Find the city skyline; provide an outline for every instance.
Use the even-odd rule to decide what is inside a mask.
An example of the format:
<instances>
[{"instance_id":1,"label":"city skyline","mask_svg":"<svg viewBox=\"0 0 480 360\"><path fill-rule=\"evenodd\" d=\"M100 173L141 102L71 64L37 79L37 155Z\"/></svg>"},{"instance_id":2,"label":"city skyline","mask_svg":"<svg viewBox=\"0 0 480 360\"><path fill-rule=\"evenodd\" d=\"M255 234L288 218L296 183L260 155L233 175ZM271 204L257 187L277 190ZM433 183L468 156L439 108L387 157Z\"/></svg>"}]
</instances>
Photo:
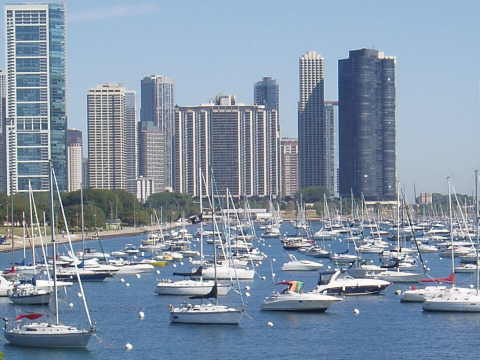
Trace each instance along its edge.
<instances>
[{"instance_id":1,"label":"city skyline","mask_svg":"<svg viewBox=\"0 0 480 360\"><path fill-rule=\"evenodd\" d=\"M400 180L409 190L417 184L417 190L446 192L446 176L450 175L458 192L471 193L473 169L479 167L476 158L475 134L479 132L478 111L478 84L475 61L479 54L473 45L472 30L477 25L473 15L479 6L469 1L461 10L444 3L436 3L432 14L433 3L427 2L416 6L415 11L405 4L387 5L373 0L362 3L349 2L347 7L329 3L319 12L299 12L284 3L272 8L266 4L255 4L259 15L253 14L251 26L247 29L240 20L247 9L219 8L211 4L194 4L184 16L189 19L202 14L206 25L194 33L175 24L175 14L183 13L180 4L156 4L141 0L134 6L123 0L110 5L87 0L68 4L67 13L68 35L68 86L67 94L69 126L86 130L85 91L101 82L120 82L139 94L141 78L152 73L162 73L176 79L177 105L184 106L205 103L213 92L235 93L239 102L250 102L252 84L263 76L273 76L281 86L280 107L282 136L296 136L297 74L297 57L306 51L315 50L326 59L326 99L336 100L337 61L347 56L349 49L376 48L397 56L398 64L398 165ZM223 50L212 58L199 40L218 36L220 40L229 37L236 41L222 44ZM92 35L99 32L110 34L108 44ZM461 17L454 30L447 26L449 19ZM399 14L409 15L410 25L406 29ZM80 49L95 50L96 56L89 59ZM231 30L219 35L216 30L222 25ZM245 39L248 33L258 33L255 41ZM317 33L314 24L323 22L322 33ZM162 45L156 50L147 47L153 41ZM312 10L320 8L319 4L310 2ZM115 54L119 59L112 63L110 54ZM455 52L443 52L448 47L455 48ZM149 56L137 56L148 49ZM326 14L338 13L336 20ZM243 44L249 51L240 53ZM221 16L235 13L238 17ZM460 136L452 139L452 131ZM173 31L173 36L162 36ZM162 14L162 23L156 20ZM130 44L127 53L125 43ZM427 28L425 18L430 20ZM438 104L453 104L447 107Z\"/></svg>"}]
</instances>

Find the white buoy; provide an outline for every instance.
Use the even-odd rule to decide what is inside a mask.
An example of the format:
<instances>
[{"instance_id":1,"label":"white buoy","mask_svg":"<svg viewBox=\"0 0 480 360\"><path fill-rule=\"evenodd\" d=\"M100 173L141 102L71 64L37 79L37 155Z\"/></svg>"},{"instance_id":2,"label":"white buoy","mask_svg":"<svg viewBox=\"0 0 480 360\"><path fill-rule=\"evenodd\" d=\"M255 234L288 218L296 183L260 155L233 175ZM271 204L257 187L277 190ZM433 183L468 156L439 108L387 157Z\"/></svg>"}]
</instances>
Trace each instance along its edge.
<instances>
[{"instance_id":1,"label":"white buoy","mask_svg":"<svg viewBox=\"0 0 480 360\"><path fill-rule=\"evenodd\" d=\"M141 275L139 274L134 275L136 276L136 278L140 279L141 277Z\"/></svg>"},{"instance_id":2,"label":"white buoy","mask_svg":"<svg viewBox=\"0 0 480 360\"><path fill-rule=\"evenodd\" d=\"M245 290L248 291L251 289L250 286L246 285L248 286L245 286Z\"/></svg>"},{"instance_id":3,"label":"white buoy","mask_svg":"<svg viewBox=\"0 0 480 360\"><path fill-rule=\"evenodd\" d=\"M139 318L143 320L145 316L144 312L140 311L138 314Z\"/></svg>"},{"instance_id":4,"label":"white buoy","mask_svg":"<svg viewBox=\"0 0 480 360\"><path fill-rule=\"evenodd\" d=\"M156 274L160 274L160 270L156 270Z\"/></svg>"},{"instance_id":5,"label":"white buoy","mask_svg":"<svg viewBox=\"0 0 480 360\"><path fill-rule=\"evenodd\" d=\"M331 269L331 266L329 264L328 269Z\"/></svg>"},{"instance_id":6,"label":"white buoy","mask_svg":"<svg viewBox=\"0 0 480 360\"><path fill-rule=\"evenodd\" d=\"M252 295L248 292L246 292L245 295L246 297L250 297Z\"/></svg>"},{"instance_id":7,"label":"white buoy","mask_svg":"<svg viewBox=\"0 0 480 360\"><path fill-rule=\"evenodd\" d=\"M176 264L171 265L175 268L176 268Z\"/></svg>"},{"instance_id":8,"label":"white buoy","mask_svg":"<svg viewBox=\"0 0 480 360\"><path fill-rule=\"evenodd\" d=\"M269 243L268 247L271 248L271 245Z\"/></svg>"},{"instance_id":9,"label":"white buoy","mask_svg":"<svg viewBox=\"0 0 480 360\"><path fill-rule=\"evenodd\" d=\"M360 314L360 310L356 308L353 310L353 314L355 315L359 315Z\"/></svg>"},{"instance_id":10,"label":"white buoy","mask_svg":"<svg viewBox=\"0 0 480 360\"><path fill-rule=\"evenodd\" d=\"M125 349L125 350L129 351L133 349L133 345L129 343L127 343L127 345L126 343L124 347Z\"/></svg>"},{"instance_id":11,"label":"white buoy","mask_svg":"<svg viewBox=\"0 0 480 360\"><path fill-rule=\"evenodd\" d=\"M127 283L125 284L127 288L128 287L130 286L130 283Z\"/></svg>"},{"instance_id":12,"label":"white buoy","mask_svg":"<svg viewBox=\"0 0 480 360\"><path fill-rule=\"evenodd\" d=\"M183 261L179 263L181 264L179 265L182 265L183 267L184 263Z\"/></svg>"},{"instance_id":13,"label":"white buoy","mask_svg":"<svg viewBox=\"0 0 480 360\"><path fill-rule=\"evenodd\" d=\"M273 322L269 321L267 323L268 328L269 327L274 327L274 326Z\"/></svg>"},{"instance_id":14,"label":"white buoy","mask_svg":"<svg viewBox=\"0 0 480 360\"><path fill-rule=\"evenodd\" d=\"M72 308L74 307L74 304L73 303L69 303L69 307Z\"/></svg>"},{"instance_id":15,"label":"white buoy","mask_svg":"<svg viewBox=\"0 0 480 360\"><path fill-rule=\"evenodd\" d=\"M120 278L120 282L124 283L125 281L125 279L124 278Z\"/></svg>"},{"instance_id":16,"label":"white buoy","mask_svg":"<svg viewBox=\"0 0 480 360\"><path fill-rule=\"evenodd\" d=\"M77 293L78 297L82 298L82 294L79 292Z\"/></svg>"},{"instance_id":17,"label":"white buoy","mask_svg":"<svg viewBox=\"0 0 480 360\"><path fill-rule=\"evenodd\" d=\"M395 291L396 296L397 295L401 295L402 291L399 289Z\"/></svg>"},{"instance_id":18,"label":"white buoy","mask_svg":"<svg viewBox=\"0 0 480 360\"><path fill-rule=\"evenodd\" d=\"M473 286L475 285L471 284L468 286L472 289L475 287Z\"/></svg>"},{"instance_id":19,"label":"white buoy","mask_svg":"<svg viewBox=\"0 0 480 360\"><path fill-rule=\"evenodd\" d=\"M274 273L272 273L272 278L275 278L276 274Z\"/></svg>"},{"instance_id":20,"label":"white buoy","mask_svg":"<svg viewBox=\"0 0 480 360\"><path fill-rule=\"evenodd\" d=\"M262 280L266 280L266 276L262 276L261 279Z\"/></svg>"},{"instance_id":21,"label":"white buoy","mask_svg":"<svg viewBox=\"0 0 480 360\"><path fill-rule=\"evenodd\" d=\"M272 262L276 262L276 258L272 258Z\"/></svg>"}]
</instances>

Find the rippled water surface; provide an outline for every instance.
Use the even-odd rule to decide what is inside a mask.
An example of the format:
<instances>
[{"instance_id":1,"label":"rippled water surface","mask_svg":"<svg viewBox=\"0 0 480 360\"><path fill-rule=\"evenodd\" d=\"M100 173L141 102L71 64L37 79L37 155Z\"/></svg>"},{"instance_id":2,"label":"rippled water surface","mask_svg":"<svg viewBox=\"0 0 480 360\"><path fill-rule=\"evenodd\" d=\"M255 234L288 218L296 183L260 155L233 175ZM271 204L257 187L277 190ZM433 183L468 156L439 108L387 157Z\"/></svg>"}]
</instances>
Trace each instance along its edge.
<instances>
[{"instance_id":1,"label":"rippled water surface","mask_svg":"<svg viewBox=\"0 0 480 360\"><path fill-rule=\"evenodd\" d=\"M480 314L459 314L423 313L420 304L401 304L395 290L408 285L392 285L382 296L351 297L331 306L326 313L260 312L261 301L272 292L271 263L278 279L305 281L305 289L312 289L318 278L317 272L284 273L280 270L281 264L287 260L287 253L280 245L279 240L269 239L261 249L270 256L258 269L265 280L258 278L251 282L242 282L242 287L251 286L247 309L240 326L215 326L173 325L169 324L168 305L182 302L179 297L161 297L153 293L157 277L169 277L174 270L190 271L190 265L160 268L161 274L142 274L140 279L130 275L118 276L101 283L85 283L86 292L98 332L86 351L26 349L5 345L2 350L6 359L47 359L51 360L98 359L199 359L394 359L476 359L480 342ZM78 289L72 287L61 299L62 319L67 323L86 324L77 294ZM20 307L10 304L6 298L0 298L0 312L2 317L12 317L26 311L46 312L46 307ZM448 276L451 265L449 259L440 259L437 254L428 254L426 258L434 276ZM147 235L101 240L106 251L122 249L126 243L138 244ZM232 293L220 301L231 305L240 304L239 296ZM471 274L459 274L459 283L470 284L475 281ZM0 266L7 267L12 258L11 254L0 254ZM126 343L133 344L133 351L123 350ZM145 319L139 320L138 311L145 312ZM344 249L346 245L337 243L333 247ZM325 259L321 259L326 268L330 263ZM359 315L353 315L353 309L359 309ZM100 248L96 242L88 245ZM21 251L14 255L20 260ZM273 328L265 325L273 321ZM283 231L291 230L284 224Z\"/></svg>"}]
</instances>

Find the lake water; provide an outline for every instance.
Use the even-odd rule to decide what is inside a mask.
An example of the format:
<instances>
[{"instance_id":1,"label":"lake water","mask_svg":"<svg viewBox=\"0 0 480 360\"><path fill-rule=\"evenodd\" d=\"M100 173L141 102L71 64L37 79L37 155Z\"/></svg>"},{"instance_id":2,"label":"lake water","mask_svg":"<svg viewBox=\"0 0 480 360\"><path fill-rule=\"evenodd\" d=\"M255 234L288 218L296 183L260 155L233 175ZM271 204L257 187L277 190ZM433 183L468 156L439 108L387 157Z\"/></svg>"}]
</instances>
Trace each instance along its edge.
<instances>
[{"instance_id":1,"label":"lake water","mask_svg":"<svg viewBox=\"0 0 480 360\"><path fill-rule=\"evenodd\" d=\"M171 325L169 321L168 304L180 304L183 298L154 295L156 278L170 277L173 271L190 271L190 265L159 268L161 274L142 274L140 279L130 275L118 276L101 283L85 283L87 296L97 328L97 335L92 338L87 351L27 349L4 345L2 351L7 359L85 360L90 359L199 359L392 359L475 359L480 345L480 314L438 313L424 313L420 304L401 304L395 289L404 289L409 285L393 285L386 290L385 295L347 298L342 302L333 305L324 313L261 312L260 303L276 287L272 284L270 258L277 259L272 264L278 280L303 280L306 290L313 288L318 278L317 272L305 272L285 273L280 270L281 264L287 260L287 253L276 239L268 239L261 249L270 256L257 270L268 279L243 282L241 287L250 286L247 311L239 326L213 326ZM62 311L61 318L67 323L85 324L83 315L76 288L68 289L68 297L63 294L60 304ZM438 254L428 254L426 258L434 276L448 276L451 267L449 259L440 259ZM103 248L107 251L122 249L126 243L138 244L147 235L102 239ZM1 317L11 317L27 311L46 312L46 307L20 307L9 304L8 299L2 298L0 304ZM220 301L229 305L240 304L239 296L232 292ZM459 284L470 284L475 281L472 274L458 274ZM0 254L0 266L7 267L11 260L11 254ZM125 343L132 343L132 351L124 350ZM138 311L145 312L145 319L139 320ZM320 259L326 266L330 265L328 259ZM99 248L98 241L88 245ZM353 315L353 309L359 309L359 315ZM286 224L281 231L291 230ZM345 244L335 244L339 248L345 248ZM266 326L269 321L274 323L273 327ZM14 255L20 260L21 251ZM304 257L295 252L299 258Z\"/></svg>"}]
</instances>

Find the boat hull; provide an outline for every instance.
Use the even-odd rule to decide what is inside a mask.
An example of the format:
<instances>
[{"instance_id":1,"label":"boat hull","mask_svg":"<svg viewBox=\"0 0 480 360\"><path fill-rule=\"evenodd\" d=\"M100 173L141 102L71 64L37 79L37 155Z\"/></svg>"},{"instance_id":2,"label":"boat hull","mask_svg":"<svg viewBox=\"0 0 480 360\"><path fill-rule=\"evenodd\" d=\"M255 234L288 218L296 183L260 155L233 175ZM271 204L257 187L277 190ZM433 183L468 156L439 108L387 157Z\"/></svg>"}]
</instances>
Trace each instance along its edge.
<instances>
[{"instance_id":1,"label":"boat hull","mask_svg":"<svg viewBox=\"0 0 480 360\"><path fill-rule=\"evenodd\" d=\"M287 311L310 312L325 312L330 305L336 301L329 301L307 300L280 300L278 301L267 301L262 304L262 310L271 311Z\"/></svg>"},{"instance_id":2,"label":"boat hull","mask_svg":"<svg viewBox=\"0 0 480 360\"><path fill-rule=\"evenodd\" d=\"M197 286L171 286L167 283L163 285L161 284L156 286L155 293L159 295L189 296L193 296L206 295L212 290L213 284L209 285ZM230 286L225 286L217 285L217 291L219 296L226 296L230 290Z\"/></svg>"},{"instance_id":3,"label":"boat hull","mask_svg":"<svg viewBox=\"0 0 480 360\"><path fill-rule=\"evenodd\" d=\"M170 319L172 323L197 324L203 324L226 325L238 325L240 321L242 313L239 309L234 311L216 312L205 312L201 311L195 312L172 311L170 314Z\"/></svg>"},{"instance_id":4,"label":"boat hull","mask_svg":"<svg viewBox=\"0 0 480 360\"><path fill-rule=\"evenodd\" d=\"M25 334L10 332L6 331L4 335L7 341L12 345L26 347L53 348L86 348L92 334L91 332L82 332L67 334Z\"/></svg>"},{"instance_id":5,"label":"boat hull","mask_svg":"<svg viewBox=\"0 0 480 360\"><path fill-rule=\"evenodd\" d=\"M423 310L431 312L480 312L480 302L460 302L438 301L432 301L426 300L423 304Z\"/></svg>"},{"instance_id":6,"label":"boat hull","mask_svg":"<svg viewBox=\"0 0 480 360\"><path fill-rule=\"evenodd\" d=\"M50 297L50 293L47 293L43 294L35 294L31 295L15 296L10 296L9 298L12 303L19 305L48 305L49 303Z\"/></svg>"}]
</instances>

